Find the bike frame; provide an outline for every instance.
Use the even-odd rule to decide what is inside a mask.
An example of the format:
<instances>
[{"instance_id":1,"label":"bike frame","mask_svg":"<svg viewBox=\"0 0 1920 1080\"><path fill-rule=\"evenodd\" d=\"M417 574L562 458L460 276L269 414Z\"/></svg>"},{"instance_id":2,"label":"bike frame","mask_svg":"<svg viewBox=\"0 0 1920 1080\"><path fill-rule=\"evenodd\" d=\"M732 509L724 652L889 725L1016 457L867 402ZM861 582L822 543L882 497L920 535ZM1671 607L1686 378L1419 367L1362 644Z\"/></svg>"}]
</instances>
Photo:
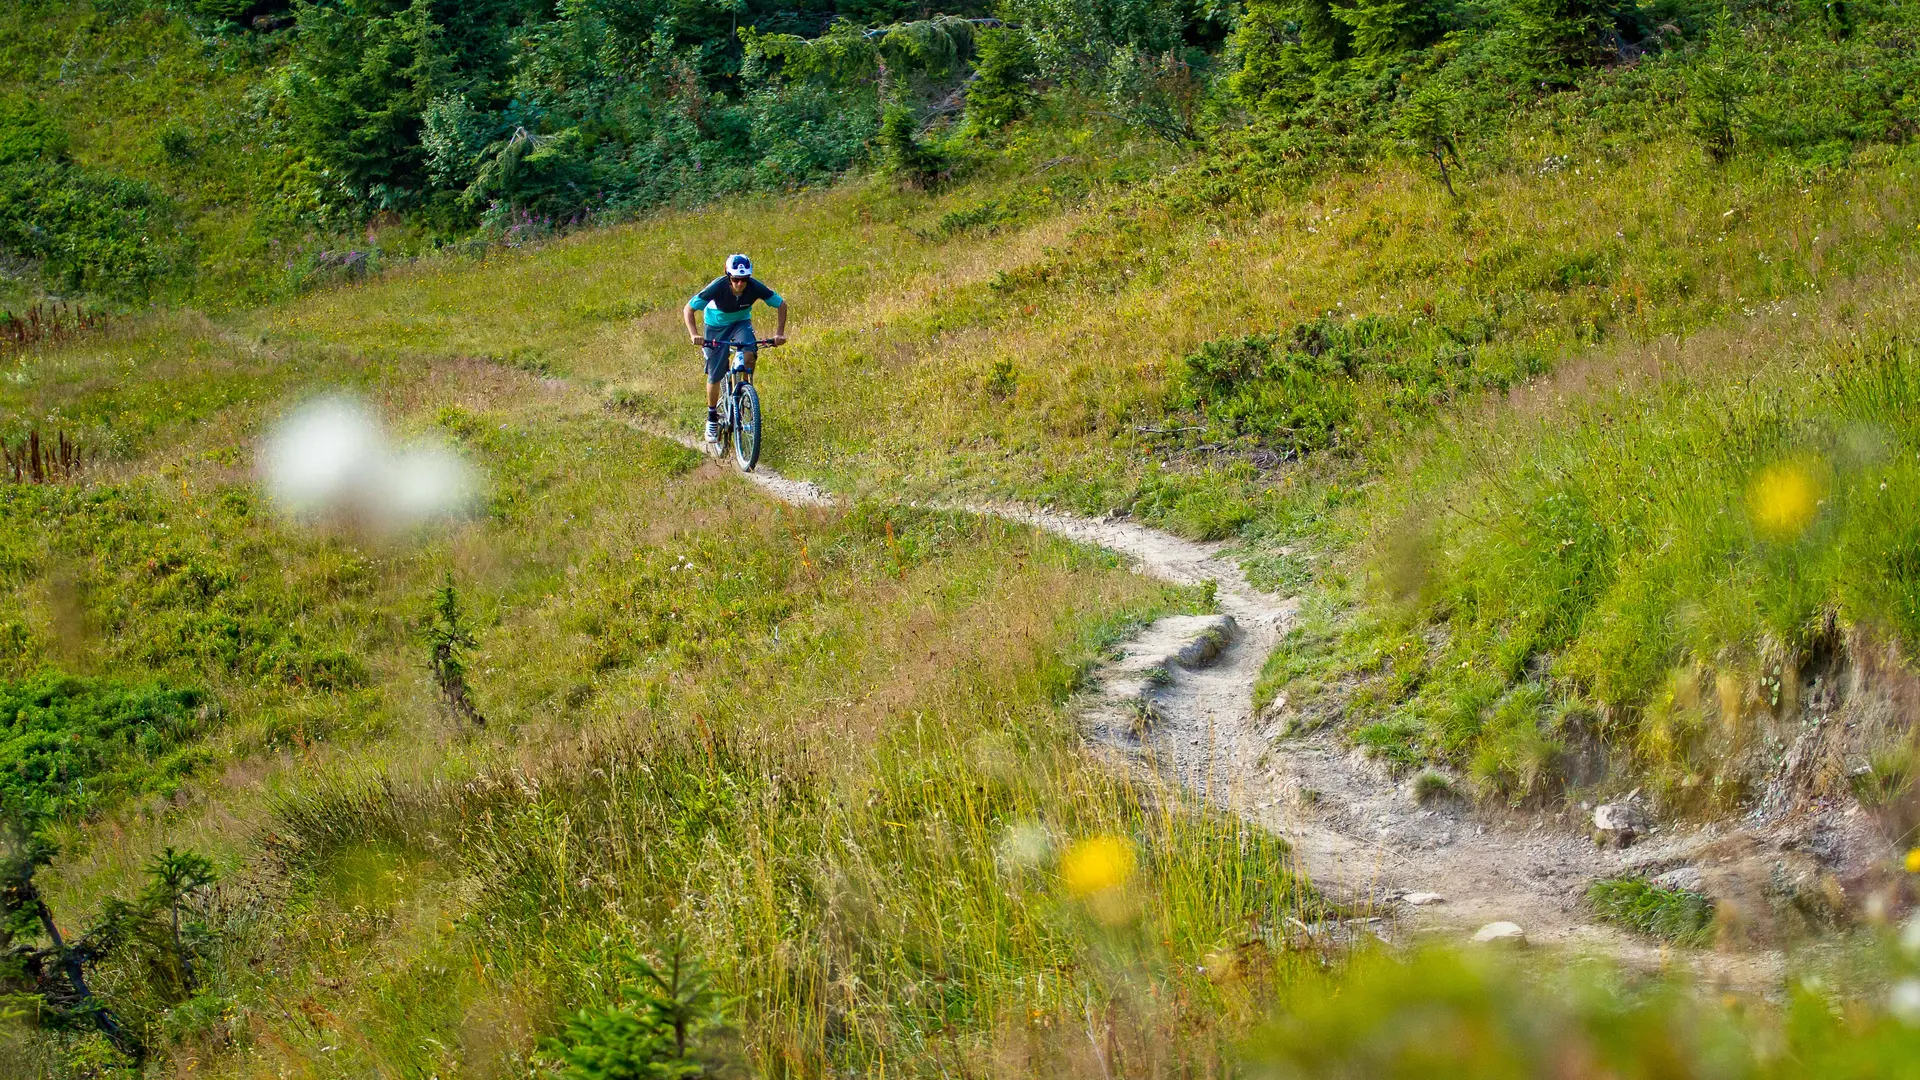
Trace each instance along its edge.
<instances>
[{"instance_id":1,"label":"bike frame","mask_svg":"<svg viewBox=\"0 0 1920 1080\"><path fill-rule=\"evenodd\" d=\"M721 437L719 441L723 452L728 433L734 433L737 442L740 429L740 409L743 389L752 385L752 369L747 366L745 358L749 342L702 340L702 347L726 347L729 351L729 361L721 397L720 425ZM756 349L778 347L771 339L757 339L750 343ZM756 427L752 458L757 461L759 433ZM750 470L753 464L743 455L740 459L742 467Z\"/></svg>"}]
</instances>

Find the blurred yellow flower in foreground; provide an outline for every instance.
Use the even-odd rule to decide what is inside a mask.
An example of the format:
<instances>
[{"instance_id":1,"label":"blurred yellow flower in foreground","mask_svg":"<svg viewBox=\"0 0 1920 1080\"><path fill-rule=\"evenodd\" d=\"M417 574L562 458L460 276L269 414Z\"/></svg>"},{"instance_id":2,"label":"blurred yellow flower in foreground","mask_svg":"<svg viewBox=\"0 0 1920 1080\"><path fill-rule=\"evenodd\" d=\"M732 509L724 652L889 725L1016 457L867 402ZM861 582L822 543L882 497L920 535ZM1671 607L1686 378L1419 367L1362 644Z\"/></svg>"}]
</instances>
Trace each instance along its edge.
<instances>
[{"instance_id":1,"label":"blurred yellow flower in foreground","mask_svg":"<svg viewBox=\"0 0 1920 1080\"><path fill-rule=\"evenodd\" d=\"M1920 848L1909 849L1905 857L1905 868L1910 873L1920 874Z\"/></svg>"},{"instance_id":2,"label":"blurred yellow flower in foreground","mask_svg":"<svg viewBox=\"0 0 1920 1080\"><path fill-rule=\"evenodd\" d=\"M1135 868L1135 854L1130 843L1122 838L1111 836L1100 836L1081 841L1063 856L1060 867L1062 881L1069 894L1077 898L1085 898L1116 888L1130 879Z\"/></svg>"},{"instance_id":3,"label":"blurred yellow flower in foreground","mask_svg":"<svg viewBox=\"0 0 1920 1080\"><path fill-rule=\"evenodd\" d=\"M1811 523L1818 506L1817 487L1811 471L1802 463L1784 462L1767 468L1753 482L1748 491L1749 510L1756 527L1767 538L1779 540L1797 538Z\"/></svg>"}]
</instances>

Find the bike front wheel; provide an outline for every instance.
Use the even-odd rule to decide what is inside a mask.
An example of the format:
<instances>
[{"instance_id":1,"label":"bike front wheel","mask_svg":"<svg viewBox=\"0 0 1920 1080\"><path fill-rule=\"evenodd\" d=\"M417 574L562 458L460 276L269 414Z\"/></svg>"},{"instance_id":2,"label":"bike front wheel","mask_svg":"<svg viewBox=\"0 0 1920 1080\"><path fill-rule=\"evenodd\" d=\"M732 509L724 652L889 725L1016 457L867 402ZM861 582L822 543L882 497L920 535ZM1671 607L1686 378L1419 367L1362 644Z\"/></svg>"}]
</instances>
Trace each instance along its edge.
<instances>
[{"instance_id":1,"label":"bike front wheel","mask_svg":"<svg viewBox=\"0 0 1920 1080\"><path fill-rule=\"evenodd\" d=\"M752 471L757 464L761 447L761 410L756 388L750 384L740 386L736 393L736 415L733 436L736 460L744 471Z\"/></svg>"}]
</instances>

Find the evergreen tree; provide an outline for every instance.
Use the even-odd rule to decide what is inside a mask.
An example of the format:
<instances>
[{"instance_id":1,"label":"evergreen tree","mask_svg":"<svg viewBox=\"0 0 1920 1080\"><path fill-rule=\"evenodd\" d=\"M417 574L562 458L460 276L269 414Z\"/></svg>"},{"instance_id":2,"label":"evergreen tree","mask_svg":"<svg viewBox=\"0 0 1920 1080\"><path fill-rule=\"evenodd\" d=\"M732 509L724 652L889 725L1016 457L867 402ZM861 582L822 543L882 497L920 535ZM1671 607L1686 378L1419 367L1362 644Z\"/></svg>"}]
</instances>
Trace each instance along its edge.
<instances>
[{"instance_id":1,"label":"evergreen tree","mask_svg":"<svg viewBox=\"0 0 1920 1080\"><path fill-rule=\"evenodd\" d=\"M58 1028L91 1027L107 1038L120 1052L136 1060L144 1058L144 1046L93 991L86 970L112 950L115 934L87 934L70 942L59 927L35 880L39 871L50 864L59 851L39 831L46 824L43 812L17 799L0 799L0 990L37 997L41 1024Z\"/></svg>"},{"instance_id":2,"label":"evergreen tree","mask_svg":"<svg viewBox=\"0 0 1920 1080\"><path fill-rule=\"evenodd\" d=\"M977 130L997 128L1026 117L1036 96L1032 83L1039 70L1030 39L1024 31L1008 28L989 28L979 32L976 38L975 76L966 86L966 122Z\"/></svg>"},{"instance_id":3,"label":"evergreen tree","mask_svg":"<svg viewBox=\"0 0 1920 1080\"><path fill-rule=\"evenodd\" d=\"M1426 46L1439 36L1442 28L1440 5L1434 0L1355 0L1350 4L1330 7L1329 14L1348 28L1354 54L1360 58L1377 62Z\"/></svg>"},{"instance_id":4,"label":"evergreen tree","mask_svg":"<svg viewBox=\"0 0 1920 1080\"><path fill-rule=\"evenodd\" d=\"M1613 7L1602 0L1507 0L1506 20L1531 81L1570 86L1578 69L1593 65L1603 54L1603 34L1614 25Z\"/></svg>"},{"instance_id":5,"label":"evergreen tree","mask_svg":"<svg viewBox=\"0 0 1920 1080\"><path fill-rule=\"evenodd\" d=\"M467 656L478 643L461 605L450 571L440 587L432 592L429 612L420 629L428 648L428 668L449 710L457 718L478 727L485 726L486 721L474 703L466 680Z\"/></svg>"}]
</instances>

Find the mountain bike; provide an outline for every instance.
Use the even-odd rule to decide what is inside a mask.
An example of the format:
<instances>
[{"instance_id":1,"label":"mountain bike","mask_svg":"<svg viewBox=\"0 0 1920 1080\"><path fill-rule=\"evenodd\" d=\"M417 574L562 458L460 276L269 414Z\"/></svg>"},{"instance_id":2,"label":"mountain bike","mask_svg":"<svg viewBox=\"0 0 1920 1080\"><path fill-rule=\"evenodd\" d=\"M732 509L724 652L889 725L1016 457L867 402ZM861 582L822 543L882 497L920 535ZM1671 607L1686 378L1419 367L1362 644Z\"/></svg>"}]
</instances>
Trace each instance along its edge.
<instances>
[{"instance_id":1,"label":"mountain bike","mask_svg":"<svg viewBox=\"0 0 1920 1080\"><path fill-rule=\"evenodd\" d=\"M719 406L719 446L724 448L730 435L733 442L735 459L743 471L752 471L757 464L761 445L761 408L756 388L752 385L752 371L746 366L744 342L724 342L707 339L702 342L705 347L726 346L729 351L729 363ZM758 348L775 348L775 343L768 338L751 342Z\"/></svg>"}]
</instances>

